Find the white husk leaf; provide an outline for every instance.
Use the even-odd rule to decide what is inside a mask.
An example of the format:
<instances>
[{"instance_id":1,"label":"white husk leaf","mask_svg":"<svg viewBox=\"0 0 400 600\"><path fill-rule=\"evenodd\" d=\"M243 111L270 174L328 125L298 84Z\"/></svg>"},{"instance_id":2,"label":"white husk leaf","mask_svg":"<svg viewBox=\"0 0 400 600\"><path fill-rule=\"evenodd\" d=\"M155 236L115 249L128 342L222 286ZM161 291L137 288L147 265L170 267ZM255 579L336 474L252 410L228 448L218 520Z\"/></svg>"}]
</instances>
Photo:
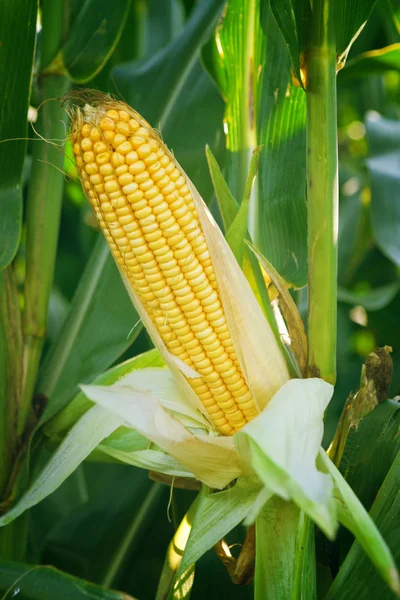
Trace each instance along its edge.
<instances>
[{"instance_id":1,"label":"white husk leaf","mask_svg":"<svg viewBox=\"0 0 400 600\"><path fill-rule=\"evenodd\" d=\"M145 390L142 379L139 384L135 382L135 372L129 375L130 385L126 385L125 379L111 386L82 386L82 390L91 400L112 411L124 419L125 423L134 428L164 451L176 459L176 461L197 478L211 487L220 489L242 474L241 463L235 449L232 437L224 437L190 431L162 406L165 397L167 405L184 405L185 399L176 400L181 393L177 385L175 389L175 399L170 399L174 395L172 375L165 369L153 369L154 374L158 370L157 377L148 377L148 383ZM196 411L188 404L186 408L196 416ZM137 378L144 378L141 373ZM148 375L150 369L145 369ZM200 429L201 422L197 421Z\"/></svg>"},{"instance_id":2,"label":"white husk leaf","mask_svg":"<svg viewBox=\"0 0 400 600\"><path fill-rule=\"evenodd\" d=\"M330 477L317 470L316 462L323 435L323 416L333 392L333 386L320 379L292 379L282 386L260 415L234 436L237 448L243 460L249 463L267 487L274 493L286 500L292 500L319 524L331 538L334 534L336 523L335 511L332 501L332 482Z\"/></svg>"}]
</instances>

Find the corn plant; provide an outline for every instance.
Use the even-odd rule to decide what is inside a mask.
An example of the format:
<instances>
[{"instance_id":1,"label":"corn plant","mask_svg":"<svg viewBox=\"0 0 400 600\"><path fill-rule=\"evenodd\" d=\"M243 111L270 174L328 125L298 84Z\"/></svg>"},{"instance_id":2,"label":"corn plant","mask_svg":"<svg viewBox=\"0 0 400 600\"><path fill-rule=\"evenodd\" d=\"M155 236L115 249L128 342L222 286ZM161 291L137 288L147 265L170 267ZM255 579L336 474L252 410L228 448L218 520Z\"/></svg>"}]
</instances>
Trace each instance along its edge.
<instances>
[{"instance_id":1,"label":"corn plant","mask_svg":"<svg viewBox=\"0 0 400 600\"><path fill-rule=\"evenodd\" d=\"M4 598L19 596L31 600L100 598L117 599L252 598L259 600L399 597L399 434L397 332L400 252L398 193L399 124L399 9L390 0L174 0L54 1L4 0L0 8L1 67L0 168L0 311L0 590Z\"/></svg>"}]
</instances>

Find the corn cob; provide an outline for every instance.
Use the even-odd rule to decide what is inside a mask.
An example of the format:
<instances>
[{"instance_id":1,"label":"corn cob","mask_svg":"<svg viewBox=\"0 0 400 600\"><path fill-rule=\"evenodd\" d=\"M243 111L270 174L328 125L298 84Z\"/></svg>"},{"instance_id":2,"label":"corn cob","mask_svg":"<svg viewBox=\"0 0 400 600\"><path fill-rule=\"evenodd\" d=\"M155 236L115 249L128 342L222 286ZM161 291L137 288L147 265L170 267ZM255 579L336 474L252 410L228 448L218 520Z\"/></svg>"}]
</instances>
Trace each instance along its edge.
<instances>
[{"instance_id":1,"label":"corn cob","mask_svg":"<svg viewBox=\"0 0 400 600\"><path fill-rule=\"evenodd\" d=\"M257 415L257 409L241 369L227 324L211 259L190 189L184 173L157 134L145 120L126 104L103 98L72 111L72 126L73 148L83 189L91 204L119 268L131 284L169 351L195 370L202 377L188 380L218 431L224 435L232 435Z\"/></svg>"}]
</instances>

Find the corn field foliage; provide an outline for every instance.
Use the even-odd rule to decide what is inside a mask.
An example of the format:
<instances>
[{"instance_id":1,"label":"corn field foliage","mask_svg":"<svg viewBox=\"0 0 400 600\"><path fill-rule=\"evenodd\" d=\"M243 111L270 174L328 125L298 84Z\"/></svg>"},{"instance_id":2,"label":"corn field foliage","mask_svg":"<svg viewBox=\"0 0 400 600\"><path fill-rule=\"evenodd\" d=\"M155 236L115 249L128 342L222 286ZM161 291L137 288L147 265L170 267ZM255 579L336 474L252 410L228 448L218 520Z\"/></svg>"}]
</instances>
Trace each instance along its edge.
<instances>
[{"instance_id":1,"label":"corn field foliage","mask_svg":"<svg viewBox=\"0 0 400 600\"><path fill-rule=\"evenodd\" d=\"M394 0L64 0L1 0L0 11L0 516L9 514L91 404L78 386L91 383L109 385L133 369L162 366L163 362L128 295L80 183L71 145L69 115L63 97L73 89L76 98L87 88L107 93L133 107L155 128L193 182L225 234L246 192L249 167L256 173L249 205L226 237L236 255L245 264L258 262L275 274L266 294L256 296L272 315L269 300L294 302L308 332L312 364L302 372L333 382L336 361L335 393L325 414L323 446L378 527L395 562L400 565L400 409L400 1ZM236 599L279 600L391 600L397 591L371 562L355 537L342 526L332 541L306 519L304 527L290 530L297 507L274 496L262 518L270 521L269 535L255 542L256 580L254 574L254 542L243 523L244 493L241 508L231 501L232 527L184 573L179 571L182 550L169 545L184 517L190 524L203 489L199 481L168 477L124 463L120 458L132 442L129 429L120 428L90 453L77 469L66 469L52 493L0 529L0 598L23 600ZM334 179L338 174L339 230L323 249L313 237L313 223L325 218L323 203L335 198ZM309 52L324 25L314 16L329 6L333 77L323 59ZM327 95L319 106L327 121L317 119L313 86L328 79ZM333 159L309 158L315 140ZM323 278L322 291L315 291L315 271ZM220 517L210 514L210 529ZM250 158L255 149L259 167ZM97 434L83 429L83 438ZM328 190L315 199L315 190ZM246 565L240 572L239 555ZM336 170L336 135L339 162Z\"/></svg>"}]
</instances>

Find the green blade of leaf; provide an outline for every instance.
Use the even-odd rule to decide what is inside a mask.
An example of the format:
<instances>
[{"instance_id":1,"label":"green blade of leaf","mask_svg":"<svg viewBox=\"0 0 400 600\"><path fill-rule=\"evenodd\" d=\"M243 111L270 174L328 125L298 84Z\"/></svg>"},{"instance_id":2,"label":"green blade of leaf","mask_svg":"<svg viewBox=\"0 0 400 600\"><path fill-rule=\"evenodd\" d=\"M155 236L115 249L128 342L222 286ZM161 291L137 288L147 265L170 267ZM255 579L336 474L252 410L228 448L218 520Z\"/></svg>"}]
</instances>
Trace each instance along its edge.
<instances>
[{"instance_id":1,"label":"green blade of leaf","mask_svg":"<svg viewBox=\"0 0 400 600\"><path fill-rule=\"evenodd\" d=\"M100 407L96 406L88 411L76 424L49 461L43 470L34 481L31 486L13 508L0 518L0 527L5 526L30 508L38 503L57 489L63 482L81 463L99 443L121 425L124 420Z\"/></svg>"},{"instance_id":2,"label":"green blade of leaf","mask_svg":"<svg viewBox=\"0 0 400 600\"><path fill-rule=\"evenodd\" d=\"M400 586L399 575L392 555L388 547L376 525L344 478L322 449L319 456L320 465L333 477L335 485L334 491L338 512L338 518L341 523L354 534L361 547L368 556L383 579L396 594L400 595Z\"/></svg>"},{"instance_id":3,"label":"green blade of leaf","mask_svg":"<svg viewBox=\"0 0 400 600\"><path fill-rule=\"evenodd\" d=\"M393 592L400 597L400 585L396 568L393 562L391 570L387 569L385 580L393 591L383 587L378 573L370 571L367 557L363 554L362 544L355 542L341 567L327 595L327 600L346 600L351 596L361 598L380 598L384 600L389 600L394 597ZM398 533L398 525L400 514L400 454L399 452L373 504L370 514L384 536L393 552L394 559L400 560L400 549ZM364 577L367 571L369 573L368 578ZM382 554L382 563L385 556Z\"/></svg>"},{"instance_id":4,"label":"green blade of leaf","mask_svg":"<svg viewBox=\"0 0 400 600\"><path fill-rule=\"evenodd\" d=\"M245 246L245 240L247 236L248 224L248 217L250 201L254 180L257 174L259 162L259 153L262 148L257 148L253 153L250 162L248 174L243 198L236 216L226 233L226 239L234 254L239 264L242 265L243 261Z\"/></svg>"},{"instance_id":5,"label":"green blade of leaf","mask_svg":"<svg viewBox=\"0 0 400 600\"><path fill-rule=\"evenodd\" d=\"M124 593L113 591L59 571L53 567L0 561L0 592L5 594L3 598L18 596L23 589L23 596L24 600L71 600L106 600L134 600L134 598Z\"/></svg>"},{"instance_id":6,"label":"green blade of leaf","mask_svg":"<svg viewBox=\"0 0 400 600\"><path fill-rule=\"evenodd\" d=\"M20 236L22 212L22 186L21 181L26 147L27 121L32 73L36 36L37 0L3 0L0 5L0 38L1 42L0 69L2 76L0 80L0 96L2 100L0 112L0 180L0 268L7 266L16 253Z\"/></svg>"},{"instance_id":7,"label":"green blade of leaf","mask_svg":"<svg viewBox=\"0 0 400 600\"><path fill-rule=\"evenodd\" d=\"M248 517L249 510L256 504L261 494L264 502L271 496L263 496L262 487L258 481L247 478L239 478L234 487L224 491L207 495L201 500L196 512L189 537L178 573L180 575L200 558L205 552L211 548L229 532L241 522Z\"/></svg>"},{"instance_id":8,"label":"green blade of leaf","mask_svg":"<svg viewBox=\"0 0 400 600\"><path fill-rule=\"evenodd\" d=\"M384 73L388 71L400 71L400 44L397 43L377 50L374 50L366 52L347 62L344 69L340 72L339 79L340 83L354 80L359 78L371 76L371 75Z\"/></svg>"},{"instance_id":9,"label":"green blade of leaf","mask_svg":"<svg viewBox=\"0 0 400 600\"><path fill-rule=\"evenodd\" d=\"M16 408L20 403L21 383L23 369L22 356L22 347L23 341L20 311L17 286L11 266L0 272L0 433L0 498L2 496L4 489L8 482L10 470L14 456L16 435Z\"/></svg>"},{"instance_id":10,"label":"green blade of leaf","mask_svg":"<svg viewBox=\"0 0 400 600\"><path fill-rule=\"evenodd\" d=\"M141 329L141 323L121 280L113 259L104 240L99 238L74 297L69 314L57 341L50 350L44 362L39 377L37 390L50 399L42 416L42 422L46 421L62 408L77 393L79 384L90 381L105 369L134 342ZM114 298L110 304L110 290Z\"/></svg>"},{"instance_id":11,"label":"green blade of leaf","mask_svg":"<svg viewBox=\"0 0 400 600\"><path fill-rule=\"evenodd\" d=\"M72 80L78 83L84 83L89 81L99 73L112 54L121 36L130 8L131 0L114 0L111 5L107 0L87 0L79 8L79 12L74 20L66 41L59 54L46 70L48 72L59 69L60 62Z\"/></svg>"},{"instance_id":12,"label":"green blade of leaf","mask_svg":"<svg viewBox=\"0 0 400 600\"><path fill-rule=\"evenodd\" d=\"M375 114L366 119L367 137L370 151L367 163L371 179L371 189L372 193L371 212L372 226L376 241L383 253L399 266L400 262L400 238L398 234L398 223L400 219L400 187L399 183L400 177L398 168L400 156L400 124L396 121L383 118Z\"/></svg>"},{"instance_id":13,"label":"green blade of leaf","mask_svg":"<svg viewBox=\"0 0 400 600\"><path fill-rule=\"evenodd\" d=\"M389 304L397 295L400 289L400 283L398 281L376 288L364 294L351 291L341 287L338 288L338 300L345 303L355 305L363 306L366 310L371 311L380 310Z\"/></svg>"},{"instance_id":14,"label":"green blade of leaf","mask_svg":"<svg viewBox=\"0 0 400 600\"><path fill-rule=\"evenodd\" d=\"M156 127L164 125L172 108L185 79L198 56L200 47L211 33L222 8L224 0L205 0L199 3L196 7L179 36L157 54L149 59L147 58L114 68L113 73L119 90L127 102Z\"/></svg>"}]
</instances>

